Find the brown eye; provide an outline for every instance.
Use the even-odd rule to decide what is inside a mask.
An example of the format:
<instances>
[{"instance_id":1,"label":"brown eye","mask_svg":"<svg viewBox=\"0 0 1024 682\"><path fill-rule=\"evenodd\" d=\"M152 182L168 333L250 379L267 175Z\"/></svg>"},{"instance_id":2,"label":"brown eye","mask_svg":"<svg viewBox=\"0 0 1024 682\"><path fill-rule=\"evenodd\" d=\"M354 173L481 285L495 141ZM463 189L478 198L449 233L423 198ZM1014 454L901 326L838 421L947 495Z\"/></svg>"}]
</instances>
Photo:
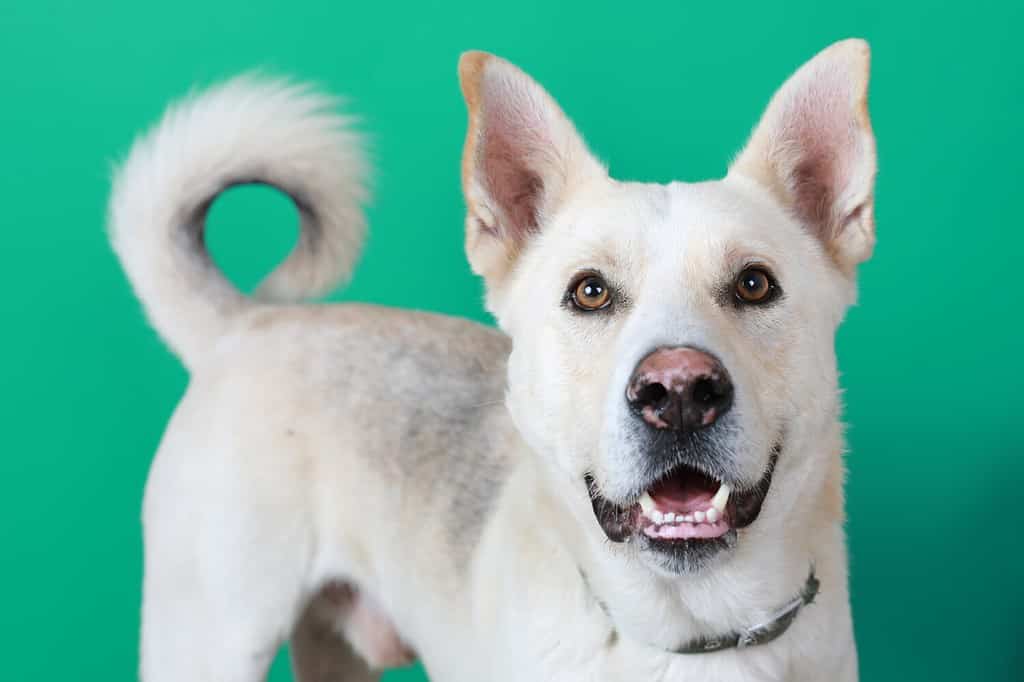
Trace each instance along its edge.
<instances>
[{"instance_id":1,"label":"brown eye","mask_svg":"<svg viewBox=\"0 0 1024 682\"><path fill-rule=\"evenodd\" d=\"M573 304L582 311L594 311L604 308L610 304L611 296L606 284L600 276L594 275L587 275L578 281L571 290L571 299Z\"/></svg>"},{"instance_id":2,"label":"brown eye","mask_svg":"<svg viewBox=\"0 0 1024 682\"><path fill-rule=\"evenodd\" d=\"M776 286L771 276L763 269L751 267L743 270L736 281L735 289L738 300L748 304L760 304L769 301L773 296Z\"/></svg>"}]
</instances>

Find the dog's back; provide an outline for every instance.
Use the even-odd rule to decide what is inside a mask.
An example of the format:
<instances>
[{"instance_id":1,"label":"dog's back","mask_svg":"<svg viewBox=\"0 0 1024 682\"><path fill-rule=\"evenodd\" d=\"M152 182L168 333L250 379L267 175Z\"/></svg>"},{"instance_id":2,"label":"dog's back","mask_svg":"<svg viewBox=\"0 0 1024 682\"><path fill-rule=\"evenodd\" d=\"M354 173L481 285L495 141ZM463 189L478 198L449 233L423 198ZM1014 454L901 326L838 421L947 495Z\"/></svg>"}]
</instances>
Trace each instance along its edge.
<instances>
[{"instance_id":1,"label":"dog's back","mask_svg":"<svg viewBox=\"0 0 1024 682\"><path fill-rule=\"evenodd\" d=\"M400 663L407 654L388 614L401 605L437 600L441 610L460 597L458 584L506 470L507 442L517 437L503 405L508 338L491 328L454 318L361 305L301 304L300 299L322 294L348 275L363 236L364 160L345 118L328 112L331 101L286 84L239 79L170 110L158 127L136 143L117 175L110 211L112 243L154 326L191 372L189 388L168 428L147 484L145 511L147 565L142 664L144 677L197 669L187 656L154 655L156 641L178 641L183 653L193 638L220 638L221 628L277 627L277 640L293 635L297 669L360 669L342 635L364 660L378 666ZM247 182L272 185L292 198L301 215L301 234L293 253L267 278L253 297L245 297L223 276L204 248L204 221L209 206L226 188ZM218 600L262 600L268 582L294 584L297 590L260 606L251 623L216 623L184 635L174 624L205 599L213 615L232 609ZM366 591L369 577L406 569L413 556L435 575L443 565L449 580L421 586L404 579L409 595L390 594L385 605ZM181 575L180 564L188 556L220 557L213 564ZM295 605L308 605L291 634Z\"/></svg>"}]
</instances>

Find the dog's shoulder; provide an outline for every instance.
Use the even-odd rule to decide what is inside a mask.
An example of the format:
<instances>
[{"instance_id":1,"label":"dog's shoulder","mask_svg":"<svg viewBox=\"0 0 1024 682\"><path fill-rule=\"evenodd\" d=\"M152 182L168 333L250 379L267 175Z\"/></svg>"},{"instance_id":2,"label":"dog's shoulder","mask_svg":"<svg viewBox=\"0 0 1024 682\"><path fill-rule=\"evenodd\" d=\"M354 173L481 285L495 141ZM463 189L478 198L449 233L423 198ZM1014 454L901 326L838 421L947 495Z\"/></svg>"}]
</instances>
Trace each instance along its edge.
<instances>
[{"instance_id":1,"label":"dog's shoulder","mask_svg":"<svg viewBox=\"0 0 1024 682\"><path fill-rule=\"evenodd\" d=\"M506 408L507 358L512 346L507 336L492 327L452 316L360 304L329 304L264 308L239 325L230 362L239 363L238 354L247 356L233 371L275 373L282 390L295 394L325 419L335 420L329 428L339 434L355 457L362 458L380 477L400 487L406 502L440 524L451 555L469 552L521 449L519 437Z\"/></svg>"}]
</instances>

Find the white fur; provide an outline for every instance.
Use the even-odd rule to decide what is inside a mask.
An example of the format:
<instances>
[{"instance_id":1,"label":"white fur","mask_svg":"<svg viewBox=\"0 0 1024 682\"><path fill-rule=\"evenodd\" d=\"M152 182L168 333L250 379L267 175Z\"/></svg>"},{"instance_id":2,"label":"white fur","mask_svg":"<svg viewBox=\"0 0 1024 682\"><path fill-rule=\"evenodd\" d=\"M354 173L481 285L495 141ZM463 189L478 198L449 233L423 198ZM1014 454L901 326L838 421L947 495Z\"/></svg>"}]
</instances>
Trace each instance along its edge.
<instances>
[{"instance_id":1,"label":"white fur","mask_svg":"<svg viewBox=\"0 0 1024 682\"><path fill-rule=\"evenodd\" d=\"M708 183L657 185L618 182L608 177L549 94L511 64L480 52L463 57L461 73L471 118L464 169L469 260L488 283L488 305L509 337L448 318L355 306L286 306L245 299L217 273L187 217L232 181L261 180L283 187L311 210L297 251L260 289L272 302L317 294L347 272L361 232L362 162L352 135L310 91L250 80L236 81L177 107L135 147L117 178L111 212L114 245L153 323L193 371L189 390L171 421L151 471L145 502L146 559L141 676L149 682L192 680L253 682L262 678L279 644L291 637L301 682L376 679L370 668L402 662L409 647L435 680L840 680L857 679L843 537L842 440L833 334L856 295L852 267L870 253L873 139L849 113L866 83L866 45L848 40L819 55L779 92L776 102L806 102L824 80L849 97L817 107L771 108L727 179ZM715 350L736 383L735 438L727 444L745 482L758 480L780 430L786 443L761 513L729 554L696 574L672 574L634 544L610 545L594 518L582 476L591 472L607 495L622 497L637 485L642 447L622 398L625 381L642 356L659 345L696 345ZM681 642L759 623L799 590L813 564L823 591L781 638L767 645L700 656L669 654ZM724 306L714 292L750 259L770 265L785 289L784 303L753 313ZM827 145L843 173L819 163L836 225L809 225L795 208L804 185L787 183L809 149L807 139ZM626 295L613 315L570 314L562 302L568 281L586 269L599 269ZM857 144L836 144L825 132L851 125ZM774 140L789 139L781 165Z\"/></svg>"}]
</instances>

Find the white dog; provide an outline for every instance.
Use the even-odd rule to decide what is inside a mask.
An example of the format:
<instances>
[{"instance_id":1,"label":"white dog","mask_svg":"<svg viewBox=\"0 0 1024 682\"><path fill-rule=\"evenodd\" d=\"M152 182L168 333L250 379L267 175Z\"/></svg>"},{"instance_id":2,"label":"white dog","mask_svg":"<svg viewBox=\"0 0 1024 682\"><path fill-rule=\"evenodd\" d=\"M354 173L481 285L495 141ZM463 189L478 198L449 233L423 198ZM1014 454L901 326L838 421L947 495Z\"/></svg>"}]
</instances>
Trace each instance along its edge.
<instances>
[{"instance_id":1,"label":"white dog","mask_svg":"<svg viewBox=\"0 0 1024 682\"><path fill-rule=\"evenodd\" d=\"M348 273L361 239L364 162L355 136L322 96L280 83L238 79L172 108L155 130L137 142L116 178L111 210L112 242L153 324L190 370L191 382L156 455L146 491L142 677L149 682L249 682L262 679L279 646L290 638L295 672L302 682L373 680L381 667L420 659L433 680L855 680L857 665L848 598L843 526L843 447L833 334L855 296L855 269L872 252L875 148L866 106L869 55L866 43L853 39L831 46L797 71L773 98L762 120L724 179L701 183L641 184L612 180L547 92L516 67L487 53L466 53L458 66L470 118L462 171L467 210L466 249L502 332L457 319L360 305L302 305L295 301L326 292ZM232 184L272 184L292 197L302 217L296 250L249 299L222 277L204 247L204 220L211 201Z\"/></svg>"}]
</instances>

